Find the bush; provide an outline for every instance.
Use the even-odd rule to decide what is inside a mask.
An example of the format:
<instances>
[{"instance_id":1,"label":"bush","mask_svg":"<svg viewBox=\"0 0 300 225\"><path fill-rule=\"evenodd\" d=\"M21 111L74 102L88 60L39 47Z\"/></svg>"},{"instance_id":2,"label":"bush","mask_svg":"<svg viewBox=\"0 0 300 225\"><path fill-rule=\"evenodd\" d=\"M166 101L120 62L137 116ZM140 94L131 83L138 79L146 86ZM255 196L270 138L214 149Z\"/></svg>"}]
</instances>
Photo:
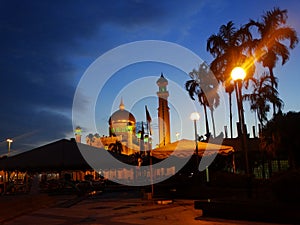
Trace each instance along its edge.
<instances>
[{"instance_id":1,"label":"bush","mask_svg":"<svg viewBox=\"0 0 300 225\"><path fill-rule=\"evenodd\" d=\"M245 188L249 187L250 177L244 174L237 174L225 172L217 172L212 174L211 175L211 185L214 186L224 188Z\"/></svg>"},{"instance_id":2,"label":"bush","mask_svg":"<svg viewBox=\"0 0 300 225\"><path fill-rule=\"evenodd\" d=\"M292 170L294 171L289 171L279 174L271 179L271 184L272 192L275 198L276 198L280 201L285 202L295 202L300 200L300 191L299 193L300 187L300 170Z\"/></svg>"}]
</instances>

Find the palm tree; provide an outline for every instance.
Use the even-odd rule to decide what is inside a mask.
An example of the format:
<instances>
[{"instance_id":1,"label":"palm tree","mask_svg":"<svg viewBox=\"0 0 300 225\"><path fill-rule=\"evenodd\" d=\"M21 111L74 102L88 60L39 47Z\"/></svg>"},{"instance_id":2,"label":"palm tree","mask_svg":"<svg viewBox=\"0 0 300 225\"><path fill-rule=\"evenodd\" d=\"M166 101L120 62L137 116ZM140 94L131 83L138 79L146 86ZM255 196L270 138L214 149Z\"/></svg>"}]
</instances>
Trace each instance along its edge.
<instances>
[{"instance_id":1,"label":"palm tree","mask_svg":"<svg viewBox=\"0 0 300 225\"><path fill-rule=\"evenodd\" d=\"M201 79L200 86L203 91L204 91L211 114L211 118L213 127L213 133L214 137L216 137L216 133L214 115L214 110L219 106L220 102L220 97L218 93L218 91L219 85L217 80L207 64L203 63L201 66L200 81Z\"/></svg>"},{"instance_id":2,"label":"palm tree","mask_svg":"<svg viewBox=\"0 0 300 225\"><path fill-rule=\"evenodd\" d=\"M247 80L253 76L255 70L254 59L251 53L252 51L252 37L251 33L248 28L244 26L238 29L237 29L232 21L229 21L226 25L222 25L219 29L219 32L210 36L207 41L207 51L215 58L211 63L210 67L218 81L222 83L229 95L229 104L230 112L232 112L231 103L231 97L233 90L231 82L231 72L235 66L239 66L243 67L247 72ZM232 113L230 113L230 121L231 135L232 133Z\"/></svg>"},{"instance_id":3,"label":"palm tree","mask_svg":"<svg viewBox=\"0 0 300 225\"><path fill-rule=\"evenodd\" d=\"M198 96L199 103L203 106L204 110L205 119L206 127L206 137L209 138L210 136L209 126L207 112L207 106L211 112L211 117L213 126L214 136L216 136L215 131L215 126L214 117L213 113L215 108L219 106L220 98L218 92L218 83L206 63L202 63L198 70L194 69L189 74L192 79L186 82L185 86L187 91L188 91L191 98L195 101L194 95Z\"/></svg>"},{"instance_id":4,"label":"palm tree","mask_svg":"<svg viewBox=\"0 0 300 225\"><path fill-rule=\"evenodd\" d=\"M262 73L264 74L258 79L252 78L251 81L252 79L253 92L250 94L244 94L243 99L250 101L250 107L251 111L253 111L257 113L258 119L262 128L264 127L264 123L268 121L267 116L267 114L270 110L270 105L267 103L269 102L275 105L276 105L277 108L281 109L283 105L283 104L282 100L278 97L278 92L272 85L272 80L271 76L266 73Z\"/></svg>"},{"instance_id":5,"label":"palm tree","mask_svg":"<svg viewBox=\"0 0 300 225\"><path fill-rule=\"evenodd\" d=\"M198 82L196 81L192 79L193 80L188 80L185 84L186 89L189 93L190 96L192 100L195 100L194 96L195 94L198 98L199 103L203 106L205 119L206 131L206 135L208 135L210 134L208 121L207 112L207 105L208 105L206 97L204 93L201 89ZM193 70L192 73L195 73L196 71L197 70Z\"/></svg>"},{"instance_id":6,"label":"palm tree","mask_svg":"<svg viewBox=\"0 0 300 225\"><path fill-rule=\"evenodd\" d=\"M262 17L262 21L254 21L252 20L245 26L249 28L253 27L257 27L257 31L260 36L258 39L254 39L253 41L255 48L255 55L258 62L261 62L264 67L268 68L270 75L273 88L277 88L275 77L273 69L275 68L277 62L281 57L281 62L283 66L288 60L290 55L289 49L294 49L298 41L297 33L294 29L286 25L287 17L287 10L282 10L276 7L273 10L265 12ZM276 112L276 106L273 102L273 116ZM284 45L288 39L289 43L289 46Z\"/></svg>"},{"instance_id":7,"label":"palm tree","mask_svg":"<svg viewBox=\"0 0 300 225\"><path fill-rule=\"evenodd\" d=\"M253 78L252 79L253 92L250 94L244 94L243 99L250 101L250 107L251 111L257 112L257 116L261 126L260 135L261 136L260 140L260 144L261 148L265 150L262 155L263 165L266 155L265 153L272 152L270 149L274 149L274 144L277 145L273 140L268 137L266 138L263 134L262 136L262 131L265 126L265 122L268 122L267 118L267 114L270 110L270 105L267 103L269 102L276 105L280 109L282 108L283 104L282 100L278 96L278 92L272 85L272 80L270 75L266 73L263 73L262 76L257 79ZM269 174L270 176L272 173L272 164L270 158L266 161L268 162ZM265 170L263 166L263 177L265 177ZM280 165L279 160L277 165Z\"/></svg>"}]
</instances>

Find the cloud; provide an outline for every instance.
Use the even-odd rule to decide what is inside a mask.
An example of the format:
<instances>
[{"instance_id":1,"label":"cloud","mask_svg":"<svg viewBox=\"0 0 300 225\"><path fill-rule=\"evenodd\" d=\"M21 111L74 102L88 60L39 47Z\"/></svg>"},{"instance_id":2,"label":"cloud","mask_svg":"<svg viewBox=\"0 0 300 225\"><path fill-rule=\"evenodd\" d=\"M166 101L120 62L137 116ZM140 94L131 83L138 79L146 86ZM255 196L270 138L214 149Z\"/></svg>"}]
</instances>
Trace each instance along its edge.
<instances>
[{"instance_id":1,"label":"cloud","mask_svg":"<svg viewBox=\"0 0 300 225\"><path fill-rule=\"evenodd\" d=\"M171 30L176 24L171 25L173 20L181 21L188 17L189 13L193 14L190 4L174 2L170 8L169 1L126 1L118 0L113 3L106 1L22 1L7 0L1 2L0 11L0 49L0 88L1 92L0 99L2 104L0 114L1 127L0 132L0 140L17 136L39 130L31 137L22 138L18 141L23 144L20 149L45 141L64 137L64 134L72 132L71 119L72 102L75 89L80 77L88 65L98 56L111 48L124 43L142 38L160 38Z\"/></svg>"},{"instance_id":2,"label":"cloud","mask_svg":"<svg viewBox=\"0 0 300 225\"><path fill-rule=\"evenodd\" d=\"M0 137L4 140L8 137L15 137L36 130L40 130L33 137L20 140L27 147L29 140L33 142L49 140L61 137L72 130L71 123L71 106L76 82L69 82L75 79L76 67L68 59L85 45L76 46L80 40L88 40L98 33L101 26L109 21L116 23L120 22L130 24L142 12L133 4L125 4L120 2L116 7L105 2L91 1L87 2L83 1L40 1L3 1L0 8L1 30L0 44L1 48L0 57L1 55L0 68L1 72L0 81L2 109L0 113L1 126ZM128 17L125 6L133 12ZM145 16L151 9L147 6L147 10L143 10ZM18 145L17 141L14 146Z\"/></svg>"}]
</instances>

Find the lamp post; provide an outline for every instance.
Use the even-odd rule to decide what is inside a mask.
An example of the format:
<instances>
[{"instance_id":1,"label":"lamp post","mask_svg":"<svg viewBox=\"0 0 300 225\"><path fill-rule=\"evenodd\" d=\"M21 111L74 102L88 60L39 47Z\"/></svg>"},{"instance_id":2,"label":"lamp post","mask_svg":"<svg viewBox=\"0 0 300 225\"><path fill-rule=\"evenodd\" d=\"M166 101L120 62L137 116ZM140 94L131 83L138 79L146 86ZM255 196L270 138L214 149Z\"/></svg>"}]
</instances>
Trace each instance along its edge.
<instances>
[{"instance_id":1,"label":"lamp post","mask_svg":"<svg viewBox=\"0 0 300 225\"><path fill-rule=\"evenodd\" d=\"M240 129L242 137L241 141L243 150L244 150L245 160L245 166L246 174L249 175L249 171L248 154L247 135L247 133L245 125L244 114L242 98L242 82L246 76L246 74L245 70L241 67L236 67L232 70L231 75L231 76L235 83L236 94L237 100L238 109L239 121Z\"/></svg>"},{"instance_id":2,"label":"lamp post","mask_svg":"<svg viewBox=\"0 0 300 225\"><path fill-rule=\"evenodd\" d=\"M6 140L8 144L8 155L6 156L9 156L11 147L11 142L12 144L13 140L9 138Z\"/></svg>"},{"instance_id":3,"label":"lamp post","mask_svg":"<svg viewBox=\"0 0 300 225\"><path fill-rule=\"evenodd\" d=\"M179 140L180 134L179 132L176 132L176 140Z\"/></svg>"},{"instance_id":4,"label":"lamp post","mask_svg":"<svg viewBox=\"0 0 300 225\"><path fill-rule=\"evenodd\" d=\"M199 162L198 157L198 142L197 127L196 121L200 119L200 116L198 112L193 112L192 114L191 112L190 119L194 121L194 125L195 139L195 146L196 162L196 169L198 172L198 160Z\"/></svg>"}]
</instances>

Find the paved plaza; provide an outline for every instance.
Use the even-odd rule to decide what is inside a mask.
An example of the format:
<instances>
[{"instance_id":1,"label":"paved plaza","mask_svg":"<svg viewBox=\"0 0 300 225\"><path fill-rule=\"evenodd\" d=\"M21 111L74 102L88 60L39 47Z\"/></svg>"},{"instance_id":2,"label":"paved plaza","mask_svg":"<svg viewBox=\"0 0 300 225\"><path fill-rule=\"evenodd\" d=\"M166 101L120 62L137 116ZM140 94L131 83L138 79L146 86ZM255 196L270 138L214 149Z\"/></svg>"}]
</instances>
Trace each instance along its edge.
<instances>
[{"instance_id":1,"label":"paved plaza","mask_svg":"<svg viewBox=\"0 0 300 225\"><path fill-rule=\"evenodd\" d=\"M232 225L237 224L251 224L255 225L262 224L266 225L271 223L227 220L212 218L203 218L201 210L194 210L194 200L175 200L171 203L167 201L158 203L157 200L144 200L135 196L130 196L125 192L120 193L104 193L101 195L75 200L71 199L59 202L54 205L44 208L32 211L0 223L7 225L24 225L28 224L33 225L75 225L79 224L92 225L126 225L143 224L148 225L165 224L180 225L185 224L196 225L215 225L228 224Z\"/></svg>"}]
</instances>

